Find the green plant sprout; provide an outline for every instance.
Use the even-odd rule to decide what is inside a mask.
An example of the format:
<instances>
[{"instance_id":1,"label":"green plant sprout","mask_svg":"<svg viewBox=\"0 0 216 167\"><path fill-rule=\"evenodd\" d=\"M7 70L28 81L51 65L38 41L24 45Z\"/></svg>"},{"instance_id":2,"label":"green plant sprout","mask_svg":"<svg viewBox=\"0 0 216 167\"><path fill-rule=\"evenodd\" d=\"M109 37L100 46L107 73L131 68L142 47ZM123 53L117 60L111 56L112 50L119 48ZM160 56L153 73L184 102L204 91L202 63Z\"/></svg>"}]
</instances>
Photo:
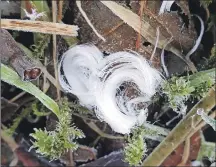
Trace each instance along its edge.
<instances>
[{"instance_id":1,"label":"green plant sprout","mask_svg":"<svg viewBox=\"0 0 216 167\"><path fill-rule=\"evenodd\" d=\"M163 93L167 96L169 104L172 109L177 112L181 107L182 106L183 106L185 101L187 101L190 95L195 89L190 84L190 82L183 77L172 77L170 81L164 85L163 89Z\"/></svg>"},{"instance_id":2,"label":"green plant sprout","mask_svg":"<svg viewBox=\"0 0 216 167\"><path fill-rule=\"evenodd\" d=\"M202 71L186 77L175 77L177 76L172 77L169 81L165 81L162 88L163 93L166 95L167 99L168 99L169 105L174 111L179 112L180 112L182 107L185 106L185 102L190 98L195 98L199 100L200 99L205 96L208 91L210 88L215 82L214 77L215 79L215 69L209 69L211 70ZM185 112L181 113L185 115Z\"/></svg>"},{"instance_id":3,"label":"green plant sprout","mask_svg":"<svg viewBox=\"0 0 216 167\"><path fill-rule=\"evenodd\" d=\"M69 150L69 149L73 151L77 149L79 145L74 141L77 139L85 137L84 133L76 127L73 125L71 125L71 117L72 113L67 100L68 99L64 98L59 102L60 112L62 114L58 115L58 117L59 121L56 126L56 129L52 131L47 131L45 128L44 130L38 129L34 129L35 131L31 136L36 140L34 141L33 142L33 146L30 148L35 148L37 153L48 157L52 160L59 159L63 153Z\"/></svg>"},{"instance_id":4,"label":"green plant sprout","mask_svg":"<svg viewBox=\"0 0 216 167\"><path fill-rule=\"evenodd\" d=\"M128 136L127 143L128 141L127 145L124 150L124 160L130 164L131 166L135 165L134 166L140 165L142 162L143 156L144 158L146 151L147 153L147 147L145 142L144 135L145 133L144 128L140 127L138 127L134 129L132 133L132 137Z\"/></svg>"}]
</instances>

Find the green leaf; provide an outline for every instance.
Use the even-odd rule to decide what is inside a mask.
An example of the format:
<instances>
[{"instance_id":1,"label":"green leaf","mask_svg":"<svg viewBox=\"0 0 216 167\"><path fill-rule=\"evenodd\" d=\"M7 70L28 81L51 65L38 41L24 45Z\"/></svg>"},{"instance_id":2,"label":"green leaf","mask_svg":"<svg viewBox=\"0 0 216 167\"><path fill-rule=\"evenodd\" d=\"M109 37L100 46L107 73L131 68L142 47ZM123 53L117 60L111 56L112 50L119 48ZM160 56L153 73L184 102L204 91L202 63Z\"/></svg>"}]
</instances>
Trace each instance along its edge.
<instances>
[{"instance_id":1,"label":"green leaf","mask_svg":"<svg viewBox=\"0 0 216 167\"><path fill-rule=\"evenodd\" d=\"M52 111L58 116L60 115L59 112L59 108L56 102L40 90L40 89L30 82L25 82L21 80L17 73L10 68L3 64L1 64L1 80L2 80L7 83L15 86L31 94L37 98L40 101L49 109Z\"/></svg>"}]
</instances>

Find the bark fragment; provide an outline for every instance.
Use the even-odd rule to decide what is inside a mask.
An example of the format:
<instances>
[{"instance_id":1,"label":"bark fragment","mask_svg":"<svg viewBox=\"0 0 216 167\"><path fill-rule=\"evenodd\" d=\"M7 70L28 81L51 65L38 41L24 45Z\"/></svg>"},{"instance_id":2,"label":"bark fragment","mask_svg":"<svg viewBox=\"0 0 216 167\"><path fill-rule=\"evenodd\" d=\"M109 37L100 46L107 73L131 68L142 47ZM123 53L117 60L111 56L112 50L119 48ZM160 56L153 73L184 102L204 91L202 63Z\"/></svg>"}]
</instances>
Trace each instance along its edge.
<instances>
[{"instance_id":1,"label":"bark fragment","mask_svg":"<svg viewBox=\"0 0 216 167\"><path fill-rule=\"evenodd\" d=\"M7 30L1 29L0 30L0 52L1 62L4 64L9 65L18 73L22 80L27 81L35 80L36 79L40 76L41 72L41 69L37 63L33 60L28 57L22 49L18 46L16 42Z\"/></svg>"}]
</instances>

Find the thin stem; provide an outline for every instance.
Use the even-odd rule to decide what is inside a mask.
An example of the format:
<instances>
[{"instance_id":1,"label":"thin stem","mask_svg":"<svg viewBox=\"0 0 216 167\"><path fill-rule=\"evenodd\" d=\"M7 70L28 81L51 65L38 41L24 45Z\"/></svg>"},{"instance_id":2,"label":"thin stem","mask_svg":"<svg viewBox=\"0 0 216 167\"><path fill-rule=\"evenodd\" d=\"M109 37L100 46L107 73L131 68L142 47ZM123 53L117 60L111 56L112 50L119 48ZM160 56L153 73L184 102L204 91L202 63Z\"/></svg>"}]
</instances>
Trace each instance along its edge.
<instances>
[{"instance_id":1,"label":"thin stem","mask_svg":"<svg viewBox=\"0 0 216 167\"><path fill-rule=\"evenodd\" d=\"M7 134L5 130L1 129L1 137L8 145L12 150L13 151L15 151L19 146L14 140L12 137Z\"/></svg>"},{"instance_id":2,"label":"thin stem","mask_svg":"<svg viewBox=\"0 0 216 167\"><path fill-rule=\"evenodd\" d=\"M213 86L205 97L200 100L189 112L185 117L169 134L164 140L164 141L159 144L154 150L146 159L143 163L142 166L160 166L163 161L171 154L171 152L177 148L179 144L181 144L185 139L187 137L191 130L193 130L192 123L193 123L195 127L200 122L202 118L198 115L196 113L198 108L203 108L206 113L207 113L214 107L216 103L215 99L216 97L215 93L214 86Z\"/></svg>"},{"instance_id":3,"label":"thin stem","mask_svg":"<svg viewBox=\"0 0 216 167\"><path fill-rule=\"evenodd\" d=\"M184 166L186 163L189 157L190 151L190 138L187 137L185 141L185 144L183 153L181 162L176 166Z\"/></svg>"},{"instance_id":4,"label":"thin stem","mask_svg":"<svg viewBox=\"0 0 216 167\"><path fill-rule=\"evenodd\" d=\"M9 100L10 103L11 101L11 103L17 100L21 97L27 93L23 91L23 92L20 93Z\"/></svg>"},{"instance_id":5,"label":"thin stem","mask_svg":"<svg viewBox=\"0 0 216 167\"><path fill-rule=\"evenodd\" d=\"M140 18L140 23L142 22L142 19L144 7L146 7L146 0L142 1L140 3L140 8L139 12ZM140 24L140 29L140 30L137 35L136 45L136 49L137 51L140 47L141 37L142 24Z\"/></svg>"},{"instance_id":6,"label":"thin stem","mask_svg":"<svg viewBox=\"0 0 216 167\"><path fill-rule=\"evenodd\" d=\"M192 136L199 130L206 125L206 122L202 120L201 123L197 124L199 125L194 128L196 129L192 129L192 130L188 136L190 138ZM216 110L214 110L213 113L212 112L209 116L212 118L215 118L216 116Z\"/></svg>"},{"instance_id":7,"label":"thin stem","mask_svg":"<svg viewBox=\"0 0 216 167\"><path fill-rule=\"evenodd\" d=\"M43 92L45 92L47 81L47 76L46 78L47 74L48 73L44 73L43 78ZM44 66L48 65L47 64L47 57L45 55L44 62Z\"/></svg>"},{"instance_id":8,"label":"thin stem","mask_svg":"<svg viewBox=\"0 0 216 167\"><path fill-rule=\"evenodd\" d=\"M153 51L151 55L150 61L152 62L153 59L156 51L159 39L160 31L159 32L159 27L157 27L156 38L155 46Z\"/></svg>"},{"instance_id":9,"label":"thin stem","mask_svg":"<svg viewBox=\"0 0 216 167\"><path fill-rule=\"evenodd\" d=\"M186 141L185 142L184 153L183 151L182 161L177 165L180 166L184 166L186 163L188 159L190 151L190 138L199 130L204 126L206 125L206 122L202 120L200 124L194 129L192 131L187 137ZM216 109L211 115L210 113L210 117L213 118L216 116Z\"/></svg>"},{"instance_id":10,"label":"thin stem","mask_svg":"<svg viewBox=\"0 0 216 167\"><path fill-rule=\"evenodd\" d=\"M60 88L58 80L58 76L57 63L58 62L57 59L57 51L56 40L56 36L57 35L53 34L53 59L55 75L56 82L57 86L56 84L57 94L57 100L60 100ZM53 22L56 23L57 21L56 17L57 7L56 1L52 1L52 14Z\"/></svg>"},{"instance_id":11,"label":"thin stem","mask_svg":"<svg viewBox=\"0 0 216 167\"><path fill-rule=\"evenodd\" d=\"M107 134L100 130L96 124L92 122L88 122L84 120L85 123L93 130L102 137L112 139L124 139L124 136L115 136L108 134Z\"/></svg>"},{"instance_id":12,"label":"thin stem","mask_svg":"<svg viewBox=\"0 0 216 167\"><path fill-rule=\"evenodd\" d=\"M63 4L63 0L61 0L59 1L58 10L58 22L61 22L62 18L62 14Z\"/></svg>"},{"instance_id":13,"label":"thin stem","mask_svg":"<svg viewBox=\"0 0 216 167\"><path fill-rule=\"evenodd\" d=\"M74 160L73 153L71 149L70 148L68 152L69 156L69 165L68 163L69 167L71 167L75 166Z\"/></svg>"},{"instance_id":14,"label":"thin stem","mask_svg":"<svg viewBox=\"0 0 216 167\"><path fill-rule=\"evenodd\" d=\"M100 34L98 32L93 25L89 19L85 12L82 8L81 5L81 1L80 0L76 0L76 4L80 12L86 21L93 31L99 38L105 42L106 41L104 37Z\"/></svg>"},{"instance_id":15,"label":"thin stem","mask_svg":"<svg viewBox=\"0 0 216 167\"><path fill-rule=\"evenodd\" d=\"M100 134L93 142L91 145L93 147L95 147L98 142L101 138ZM107 126L106 122L103 127L102 131L106 131L105 130Z\"/></svg>"}]
</instances>

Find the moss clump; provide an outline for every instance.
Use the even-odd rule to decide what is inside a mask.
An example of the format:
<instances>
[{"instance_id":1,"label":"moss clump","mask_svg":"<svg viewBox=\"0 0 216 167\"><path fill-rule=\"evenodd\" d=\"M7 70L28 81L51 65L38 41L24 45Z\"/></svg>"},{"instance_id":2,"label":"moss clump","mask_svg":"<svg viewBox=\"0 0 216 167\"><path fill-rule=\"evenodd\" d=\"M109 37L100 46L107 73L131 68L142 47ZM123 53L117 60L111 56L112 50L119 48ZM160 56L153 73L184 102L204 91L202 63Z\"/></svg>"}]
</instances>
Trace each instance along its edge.
<instances>
[{"instance_id":1,"label":"moss clump","mask_svg":"<svg viewBox=\"0 0 216 167\"><path fill-rule=\"evenodd\" d=\"M38 129L35 129L35 132L31 135L35 140L32 147L36 149L36 152L48 157L52 160L59 159L63 153L69 149L74 150L78 149L78 145L75 140L79 138L81 138L85 137L85 136L81 130L80 130L76 127L72 125L71 124L71 114L68 102L66 98L63 98L59 105L61 114L58 116L59 122L58 122L55 130L54 131L50 131Z\"/></svg>"}]
</instances>

